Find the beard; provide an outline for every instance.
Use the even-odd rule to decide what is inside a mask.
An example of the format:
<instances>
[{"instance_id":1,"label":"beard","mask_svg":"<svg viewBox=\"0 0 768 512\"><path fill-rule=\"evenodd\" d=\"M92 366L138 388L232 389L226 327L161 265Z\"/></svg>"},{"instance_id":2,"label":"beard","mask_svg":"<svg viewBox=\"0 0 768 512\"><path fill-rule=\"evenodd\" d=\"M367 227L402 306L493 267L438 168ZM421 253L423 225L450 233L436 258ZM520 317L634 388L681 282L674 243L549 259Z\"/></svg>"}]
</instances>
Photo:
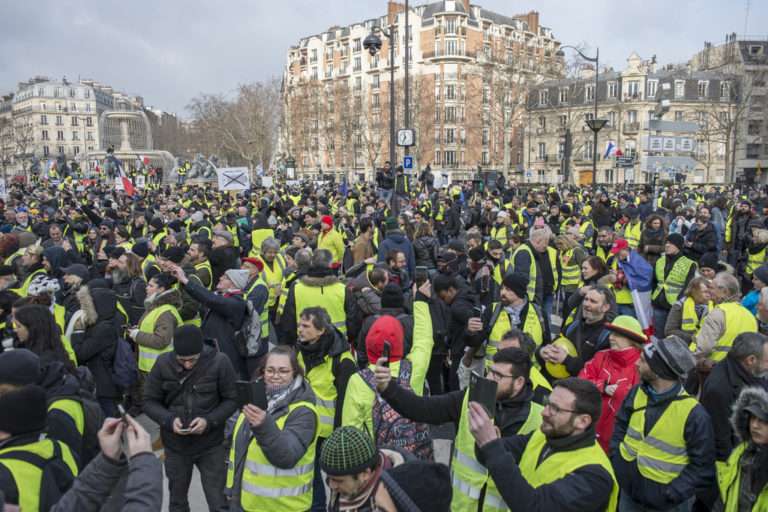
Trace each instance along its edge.
<instances>
[{"instance_id":1,"label":"beard","mask_svg":"<svg viewBox=\"0 0 768 512\"><path fill-rule=\"evenodd\" d=\"M126 282L129 280L129 274L125 271L121 269L113 269L111 272L111 277L113 282L118 284Z\"/></svg>"},{"instance_id":2,"label":"beard","mask_svg":"<svg viewBox=\"0 0 768 512\"><path fill-rule=\"evenodd\" d=\"M573 434L574 428L571 420L566 424L558 427L554 426L549 420L542 418L541 430L545 435L547 439L557 439L567 437Z\"/></svg>"},{"instance_id":3,"label":"beard","mask_svg":"<svg viewBox=\"0 0 768 512\"><path fill-rule=\"evenodd\" d=\"M601 320L603 317L603 313L596 313L583 309L582 314L585 322L591 324Z\"/></svg>"}]
</instances>

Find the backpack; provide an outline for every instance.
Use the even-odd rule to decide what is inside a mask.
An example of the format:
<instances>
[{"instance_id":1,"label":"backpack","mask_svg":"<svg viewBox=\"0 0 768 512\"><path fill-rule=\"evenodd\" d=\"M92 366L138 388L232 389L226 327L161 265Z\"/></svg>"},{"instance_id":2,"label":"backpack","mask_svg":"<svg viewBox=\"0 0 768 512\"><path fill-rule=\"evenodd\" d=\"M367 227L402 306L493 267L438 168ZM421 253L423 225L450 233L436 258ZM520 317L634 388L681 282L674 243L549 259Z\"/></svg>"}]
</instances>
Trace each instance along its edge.
<instances>
[{"instance_id":1,"label":"backpack","mask_svg":"<svg viewBox=\"0 0 768 512\"><path fill-rule=\"evenodd\" d=\"M361 377L376 395L372 408L373 424L374 430L373 434L377 448L393 448L409 452L420 459L430 461L434 460L432 441L427 424L416 422L402 416L380 397L375 384L375 377L371 369L366 368L360 371ZM407 359L401 359L397 384L410 391L410 381L412 369L411 361Z\"/></svg>"},{"instance_id":2,"label":"backpack","mask_svg":"<svg viewBox=\"0 0 768 512\"><path fill-rule=\"evenodd\" d=\"M128 389L138 381L139 375L136 357L131 346L122 336L118 338L112 365L112 382L119 388L124 391Z\"/></svg>"},{"instance_id":3,"label":"backpack","mask_svg":"<svg viewBox=\"0 0 768 512\"><path fill-rule=\"evenodd\" d=\"M258 355L262 347L261 331L262 325L261 319L259 313L255 310L252 301L245 299L246 307L246 313L244 317L243 322L239 329L235 331L234 340L235 347L239 355L243 357L253 357Z\"/></svg>"},{"instance_id":4,"label":"backpack","mask_svg":"<svg viewBox=\"0 0 768 512\"><path fill-rule=\"evenodd\" d=\"M0 455L0 460L21 461L33 466L41 470L40 488L38 496L39 502L39 510L50 510L61 498L72 485L75 479L68 465L64 461L62 448L63 442L50 439L53 447L53 455L47 459L27 450L20 449L7 451ZM25 482L17 482L18 487Z\"/></svg>"}]
</instances>

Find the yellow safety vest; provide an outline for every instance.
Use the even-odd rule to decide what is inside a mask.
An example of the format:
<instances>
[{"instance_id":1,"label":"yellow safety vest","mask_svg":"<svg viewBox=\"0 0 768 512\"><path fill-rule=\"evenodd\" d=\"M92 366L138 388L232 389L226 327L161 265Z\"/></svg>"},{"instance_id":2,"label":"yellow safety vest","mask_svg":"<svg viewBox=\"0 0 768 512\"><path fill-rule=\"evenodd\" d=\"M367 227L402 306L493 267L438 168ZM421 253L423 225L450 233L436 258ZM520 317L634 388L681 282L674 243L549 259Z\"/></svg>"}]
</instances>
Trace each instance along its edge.
<instances>
[{"instance_id":1,"label":"yellow safety vest","mask_svg":"<svg viewBox=\"0 0 768 512\"><path fill-rule=\"evenodd\" d=\"M536 290L536 281L537 275L536 260L533 252L527 244L523 243L514 252L511 259L514 266L514 264L516 257L519 252L528 252L530 259L529 281L527 289L528 300L532 302L535 298ZM515 268L514 272L521 272L522 270Z\"/></svg>"},{"instance_id":2,"label":"yellow safety vest","mask_svg":"<svg viewBox=\"0 0 768 512\"><path fill-rule=\"evenodd\" d=\"M268 307L273 307L277 299L276 288L282 283L284 270L286 265L282 255L278 254L272 262L272 267L269 266L268 263L261 258L263 265L263 269L260 275L262 279L267 285L269 289L269 296Z\"/></svg>"},{"instance_id":3,"label":"yellow safety vest","mask_svg":"<svg viewBox=\"0 0 768 512\"><path fill-rule=\"evenodd\" d=\"M261 325L261 340L268 340L270 335L269 312L268 306L265 304L261 312L259 313ZM262 279L261 277L257 277L253 284L248 288L243 298L247 301L250 294L260 285L267 287L266 283Z\"/></svg>"},{"instance_id":4,"label":"yellow safety vest","mask_svg":"<svg viewBox=\"0 0 768 512\"><path fill-rule=\"evenodd\" d=\"M335 283L328 286L309 286L300 281L294 286L295 310L297 325L300 319L301 312L308 307L323 307L329 315L332 323L345 337L347 333L345 303L346 288L344 284L340 282Z\"/></svg>"},{"instance_id":5,"label":"yellow safety vest","mask_svg":"<svg viewBox=\"0 0 768 512\"><path fill-rule=\"evenodd\" d=\"M561 284L563 287L570 286L578 286L581 279L580 265L572 263L574 250L570 249L560 254L560 259L562 274Z\"/></svg>"},{"instance_id":6,"label":"yellow safety vest","mask_svg":"<svg viewBox=\"0 0 768 512\"><path fill-rule=\"evenodd\" d=\"M202 262L194 265L195 271L206 270L209 275L207 288L212 291L214 284L212 281L212 267L210 261L206 260Z\"/></svg>"},{"instance_id":7,"label":"yellow safety vest","mask_svg":"<svg viewBox=\"0 0 768 512\"><path fill-rule=\"evenodd\" d=\"M482 511L504 511L508 510L497 488L486 467L478 462L475 455L475 440L469 429L468 408L469 391L465 391L451 465L451 478L453 490L451 510L457 512L474 511L478 509L478 501L485 485L486 491ZM525 435L537 430L541 423L541 412L544 407L531 401L528 417L516 434Z\"/></svg>"},{"instance_id":8,"label":"yellow safety vest","mask_svg":"<svg viewBox=\"0 0 768 512\"><path fill-rule=\"evenodd\" d=\"M18 250L9 256L5 259L4 264L7 266L11 266L16 258L23 256L23 255L26 250L27 249L18 249Z\"/></svg>"},{"instance_id":9,"label":"yellow safety vest","mask_svg":"<svg viewBox=\"0 0 768 512\"><path fill-rule=\"evenodd\" d=\"M249 257L259 257L261 252L261 248L262 242L268 238L274 238L274 230L270 228L259 228L252 231L251 236L252 247L249 253Z\"/></svg>"},{"instance_id":10,"label":"yellow safety vest","mask_svg":"<svg viewBox=\"0 0 768 512\"><path fill-rule=\"evenodd\" d=\"M152 310L144 316L139 325L139 331L146 333L154 333L157 320L164 312L170 312L175 319L177 325L181 325L183 322L175 306L168 304L164 304ZM139 345L139 355L138 366L140 371L147 373L151 371L158 357L162 354L173 350L173 345L171 341L168 346L163 349L157 349L142 345Z\"/></svg>"},{"instance_id":11,"label":"yellow safety vest","mask_svg":"<svg viewBox=\"0 0 768 512\"><path fill-rule=\"evenodd\" d=\"M240 247L239 228L237 224L233 225L226 225L226 228L232 236L233 240L233 245L236 249Z\"/></svg>"},{"instance_id":12,"label":"yellow safety vest","mask_svg":"<svg viewBox=\"0 0 768 512\"><path fill-rule=\"evenodd\" d=\"M611 256L610 251L610 246L608 249L604 249L603 247L598 245L595 251L595 255L599 258L606 264L608 260Z\"/></svg>"},{"instance_id":13,"label":"yellow safety vest","mask_svg":"<svg viewBox=\"0 0 768 512\"><path fill-rule=\"evenodd\" d=\"M155 263L156 260L154 254L148 254L143 263L142 264L142 271L145 281L149 281L148 273L150 269Z\"/></svg>"},{"instance_id":14,"label":"yellow safety vest","mask_svg":"<svg viewBox=\"0 0 768 512\"><path fill-rule=\"evenodd\" d=\"M21 286L18 290L18 294L22 297L28 296L30 286L35 277L39 275L45 275L46 271L42 268L36 270L26 277L23 282Z\"/></svg>"},{"instance_id":15,"label":"yellow safety vest","mask_svg":"<svg viewBox=\"0 0 768 512\"><path fill-rule=\"evenodd\" d=\"M681 330L698 334L701 324L706 316L706 312L699 318L696 312L695 306L696 306L695 302L692 297L687 297L683 303L682 308L682 315ZM713 302L709 301L707 308L707 312L713 310Z\"/></svg>"},{"instance_id":16,"label":"yellow safety vest","mask_svg":"<svg viewBox=\"0 0 768 512\"><path fill-rule=\"evenodd\" d=\"M747 275L753 275L754 271L766 263L766 248L764 248L756 254L753 254L747 251L747 256L748 258L745 271Z\"/></svg>"},{"instance_id":17,"label":"yellow safety vest","mask_svg":"<svg viewBox=\"0 0 768 512\"><path fill-rule=\"evenodd\" d=\"M613 482L611 494L606 512L612 512L616 510L618 501L619 487L610 462L602 448L595 442L590 446L573 450L552 453L540 462L542 452L546 444L546 437L539 429L533 432L524 450L519 463L520 472L530 486L535 488L552 483L568 476L580 468L591 465L599 465L609 473Z\"/></svg>"},{"instance_id":18,"label":"yellow safety vest","mask_svg":"<svg viewBox=\"0 0 768 512\"><path fill-rule=\"evenodd\" d=\"M37 512L40 508L41 488L43 484L43 468L33 463L14 457L13 452L20 452L25 453L35 458L42 459L41 463L45 464L52 459L59 457L63 460L74 478L78 475L77 465L69 447L61 441L46 438L29 444L0 449L0 464L7 469L15 483L18 490L20 511Z\"/></svg>"},{"instance_id":19,"label":"yellow safety vest","mask_svg":"<svg viewBox=\"0 0 768 512\"><path fill-rule=\"evenodd\" d=\"M716 362L723 360L732 347L733 341L739 334L746 332L758 332L758 326L756 318L751 312L738 303L729 302L727 303L718 304L715 308L723 311L725 319L725 331L722 336L718 339L709 356L710 359Z\"/></svg>"},{"instance_id":20,"label":"yellow safety vest","mask_svg":"<svg viewBox=\"0 0 768 512\"><path fill-rule=\"evenodd\" d=\"M588 220L582 222L579 226L579 231L582 236L584 236L583 245L587 250L591 250L593 247L593 237L586 237L586 233L590 227L594 229L592 222Z\"/></svg>"},{"instance_id":21,"label":"yellow safety vest","mask_svg":"<svg viewBox=\"0 0 768 512\"><path fill-rule=\"evenodd\" d=\"M638 222L635 224L627 223L629 224L625 225L624 232L624 238L628 243L629 247L632 249L637 249L641 237L642 229L642 222Z\"/></svg>"},{"instance_id":22,"label":"yellow safety vest","mask_svg":"<svg viewBox=\"0 0 768 512\"><path fill-rule=\"evenodd\" d=\"M555 248L551 247L547 247L547 251L549 259L554 281L553 291L557 291L559 286L560 278L560 272L557 267L558 259L558 252Z\"/></svg>"},{"instance_id":23,"label":"yellow safety vest","mask_svg":"<svg viewBox=\"0 0 768 512\"><path fill-rule=\"evenodd\" d=\"M725 505L724 512L737 512L740 510L739 505L741 490L741 479L742 475L740 462L743 454L747 446L747 442L742 442L733 451L730 455L726 464L721 467L722 471L718 473L718 484L722 501ZM761 512L768 511L768 484L761 490L752 508L752 512Z\"/></svg>"},{"instance_id":24,"label":"yellow safety vest","mask_svg":"<svg viewBox=\"0 0 768 512\"><path fill-rule=\"evenodd\" d=\"M637 461L638 470L643 477L660 484L668 484L678 477L689 463L684 431L687 418L698 402L681 388L678 397L670 402L661 416L647 434L645 434L645 414L649 396L638 386L633 403L633 412L630 418L625 436L620 445L620 452L623 459L628 462Z\"/></svg>"},{"instance_id":25,"label":"yellow safety vest","mask_svg":"<svg viewBox=\"0 0 768 512\"><path fill-rule=\"evenodd\" d=\"M506 257L503 256L498 263L494 266L493 273L493 278L497 285L501 287L504 277L506 276L509 269L509 262Z\"/></svg>"},{"instance_id":26,"label":"yellow safety vest","mask_svg":"<svg viewBox=\"0 0 768 512\"><path fill-rule=\"evenodd\" d=\"M490 233L491 239L497 240L504 246L506 246L508 242L508 230L506 225L503 225L499 227L492 227Z\"/></svg>"},{"instance_id":27,"label":"yellow safety vest","mask_svg":"<svg viewBox=\"0 0 768 512\"><path fill-rule=\"evenodd\" d=\"M49 413L54 410L58 410L64 413L71 418L76 427L77 430L81 437L84 435L85 423L85 413L82 403L76 400L68 398L63 398L52 401L47 409Z\"/></svg>"},{"instance_id":28,"label":"yellow safety vest","mask_svg":"<svg viewBox=\"0 0 768 512\"><path fill-rule=\"evenodd\" d=\"M306 379L310 384L316 396L316 409L319 416L319 425L318 436L321 438L328 438L334 429L337 393L333 371L334 366L333 361L334 357L326 356L323 363L312 368L306 375ZM337 356L339 364L344 360L349 360L355 362L351 352L347 351ZM298 356L299 365L306 370L303 355L299 351Z\"/></svg>"},{"instance_id":29,"label":"yellow safety vest","mask_svg":"<svg viewBox=\"0 0 768 512\"><path fill-rule=\"evenodd\" d=\"M241 484L240 505L244 511L269 511L304 512L311 507L318 427L316 427L312 441L298 462L290 469L277 468L268 459L255 438L250 441L244 461ZM319 419L317 410L314 404L304 401L289 404L286 413L275 420L276 426L282 431L292 411L300 407L307 407ZM229 455L226 485L228 489L234 488L235 466L236 462L235 445L234 440ZM244 415L240 413L235 426L233 440L237 438L240 429L249 428Z\"/></svg>"},{"instance_id":30,"label":"yellow safety vest","mask_svg":"<svg viewBox=\"0 0 768 512\"><path fill-rule=\"evenodd\" d=\"M503 309L498 314L496 320L491 329L488 339L488 344L486 348L486 364L490 363L493 357L498 351L498 346L502 338L512 327L508 313ZM526 316L522 320L521 330L532 337L538 348L543 342L543 329L540 317L535 305L530 302L528 302ZM497 308L503 307L502 303L495 303L492 305L494 316Z\"/></svg>"},{"instance_id":31,"label":"yellow safety vest","mask_svg":"<svg viewBox=\"0 0 768 512\"><path fill-rule=\"evenodd\" d=\"M680 256L674 263L667 276L664 275L664 271L666 262L666 253L656 261L655 268L655 273L658 285L651 298L655 299L664 291L668 304L672 305L677 301L686 283L686 279L692 266L696 267L696 263L684 256Z\"/></svg>"},{"instance_id":32,"label":"yellow safety vest","mask_svg":"<svg viewBox=\"0 0 768 512\"><path fill-rule=\"evenodd\" d=\"M612 285L611 287L614 292L617 304L628 305L633 305L634 303L632 297L631 291L629 290L628 285L625 285L621 288L616 288ZM619 270L618 263L618 256L612 258L612 262L611 267L615 270Z\"/></svg>"},{"instance_id":33,"label":"yellow safety vest","mask_svg":"<svg viewBox=\"0 0 768 512\"><path fill-rule=\"evenodd\" d=\"M59 328L61 333L61 340L69 358L76 367L78 366L77 358L69 338L64 335L66 328L66 322L65 318L66 310L64 306L55 303L53 312L55 321Z\"/></svg>"}]
</instances>

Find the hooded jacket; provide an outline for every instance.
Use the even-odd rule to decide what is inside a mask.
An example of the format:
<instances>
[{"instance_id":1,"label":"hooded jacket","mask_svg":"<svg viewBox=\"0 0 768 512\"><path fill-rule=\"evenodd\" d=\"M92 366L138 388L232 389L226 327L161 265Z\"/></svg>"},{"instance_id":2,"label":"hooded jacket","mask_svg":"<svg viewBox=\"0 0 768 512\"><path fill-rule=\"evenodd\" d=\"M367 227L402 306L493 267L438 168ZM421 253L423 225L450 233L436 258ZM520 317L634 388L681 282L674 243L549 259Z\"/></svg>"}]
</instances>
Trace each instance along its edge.
<instances>
[{"instance_id":1,"label":"hooded jacket","mask_svg":"<svg viewBox=\"0 0 768 512\"><path fill-rule=\"evenodd\" d=\"M117 314L117 300L116 295L113 291L106 288L99 288L91 289L87 286L83 286L76 292L82 314L83 329L76 330L72 333L71 342L79 363L88 367L93 376L96 386L96 393L99 398L119 398L121 393L112 380L113 362L119 335L119 324L116 320Z\"/></svg>"},{"instance_id":2,"label":"hooded jacket","mask_svg":"<svg viewBox=\"0 0 768 512\"><path fill-rule=\"evenodd\" d=\"M388 254L392 251L402 251L406 258L408 271L409 275L414 275L416 264L415 259L415 255L412 243L400 229L388 231L385 238L379 246L377 262L385 262Z\"/></svg>"},{"instance_id":3,"label":"hooded jacket","mask_svg":"<svg viewBox=\"0 0 768 512\"><path fill-rule=\"evenodd\" d=\"M62 278L62 273L61 269L67 265L67 254L64 249L58 246L53 246L44 249L43 256L49 263L51 267L49 274L53 277L60 279Z\"/></svg>"},{"instance_id":4,"label":"hooded jacket","mask_svg":"<svg viewBox=\"0 0 768 512\"><path fill-rule=\"evenodd\" d=\"M61 397L77 396L81 388L81 384L77 377L66 370L64 364L58 361L45 362L41 357L41 372L38 384L45 389L49 404ZM64 442L68 446L78 461L82 461L84 455L87 460L90 454L82 454L83 448L83 440L72 418L59 409L50 409L47 415L47 427L46 432L49 437Z\"/></svg>"},{"instance_id":5,"label":"hooded jacket","mask_svg":"<svg viewBox=\"0 0 768 512\"><path fill-rule=\"evenodd\" d=\"M137 344L156 349L163 349L171 343L174 331L177 326L175 317L169 312L165 312L159 316L155 325L155 329L153 333L139 332L135 339ZM158 294L154 297L145 301L145 311L138 323L140 325L142 320L154 309L162 305L167 304L173 305L177 310L181 308L182 304L181 293L175 289L170 289Z\"/></svg>"}]
</instances>

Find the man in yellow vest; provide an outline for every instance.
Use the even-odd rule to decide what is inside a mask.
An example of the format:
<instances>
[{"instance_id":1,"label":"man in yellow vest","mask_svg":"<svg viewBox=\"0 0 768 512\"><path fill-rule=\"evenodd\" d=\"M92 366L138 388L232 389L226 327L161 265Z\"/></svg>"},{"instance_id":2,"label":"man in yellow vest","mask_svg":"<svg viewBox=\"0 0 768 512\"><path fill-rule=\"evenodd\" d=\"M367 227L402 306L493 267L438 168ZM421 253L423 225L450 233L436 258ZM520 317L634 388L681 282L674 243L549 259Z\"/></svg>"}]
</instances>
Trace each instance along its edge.
<instances>
[{"instance_id":1,"label":"man in yellow vest","mask_svg":"<svg viewBox=\"0 0 768 512\"><path fill-rule=\"evenodd\" d=\"M257 257L262 261L263 267L262 274L262 278L269 288L269 300L268 305L270 312L270 319L274 321L278 300L280 296L282 283L287 265L284 258L280 253L280 243L274 238L271 237L264 240L261 245L260 255Z\"/></svg>"},{"instance_id":2,"label":"man in yellow vest","mask_svg":"<svg viewBox=\"0 0 768 512\"><path fill-rule=\"evenodd\" d=\"M707 315L702 323L699 333L694 336L695 354L700 372L707 374L714 364L724 359L731 347L736 336L744 332L758 332L757 318L739 303L741 297L739 280L729 273L722 272L717 274L713 281L715 306Z\"/></svg>"},{"instance_id":3,"label":"man in yellow vest","mask_svg":"<svg viewBox=\"0 0 768 512\"><path fill-rule=\"evenodd\" d=\"M211 243L207 240L199 240L189 245L184 264L193 266L195 275L199 278L203 286L209 290L213 289L213 273L209 258L210 252L212 248Z\"/></svg>"},{"instance_id":4,"label":"man in yellow vest","mask_svg":"<svg viewBox=\"0 0 768 512\"><path fill-rule=\"evenodd\" d=\"M646 345L637 364L642 383L630 391L617 414L611 445L611 460L622 492L618 511L690 511L696 491L715 485L715 461L714 438L710 417L696 399L685 392L681 383L695 366L695 360L684 341L675 335Z\"/></svg>"},{"instance_id":5,"label":"man in yellow vest","mask_svg":"<svg viewBox=\"0 0 768 512\"><path fill-rule=\"evenodd\" d=\"M458 427L451 467L452 472L453 494L451 509L455 511L484 510L505 510L502 500L485 467L477 460L474 440L470 432L471 425L468 406L471 389L459 390L436 396L423 397L401 387L392 379L390 370L379 363L376 368L376 385L382 398L401 415L414 421L432 424L453 423ZM508 348L495 353L492 363L488 368L488 379L496 382L496 398L491 425L505 437L531 433L539 427L542 417L542 406L533 401L533 390L530 380L531 358L523 349Z\"/></svg>"},{"instance_id":6,"label":"man in yellow vest","mask_svg":"<svg viewBox=\"0 0 768 512\"><path fill-rule=\"evenodd\" d=\"M326 249L330 251L333 256L333 263L341 263L343 259L345 249L345 245L341 233L334 229L334 223L332 215L323 215L321 218L321 230L317 240L317 249Z\"/></svg>"},{"instance_id":7,"label":"man in yellow vest","mask_svg":"<svg viewBox=\"0 0 768 512\"><path fill-rule=\"evenodd\" d=\"M541 306L545 319L550 318L554 300L554 294L558 287L561 270L557 252L554 248L549 246L552 236L551 228L546 227L536 228L531 230L529 241L521 245L512 255L512 259L514 271L524 273L528 279L528 300L535 302Z\"/></svg>"},{"instance_id":8,"label":"man in yellow vest","mask_svg":"<svg viewBox=\"0 0 768 512\"><path fill-rule=\"evenodd\" d=\"M569 512L592 512L615 511L619 490L610 462L596 440L595 426L601 414L601 394L593 383L581 379L569 378L557 382L542 411L540 427L523 435L507 436L501 435L482 405L476 402L469 402L469 427L475 442L473 447L482 468L486 467L499 499L489 507L487 501L484 510L527 510ZM475 510L468 508L452 508L457 512L461 510Z\"/></svg>"},{"instance_id":9,"label":"man in yellow vest","mask_svg":"<svg viewBox=\"0 0 768 512\"><path fill-rule=\"evenodd\" d=\"M668 235L664 250L664 254L656 261L652 284L653 289L652 300L655 332L661 335L665 332L666 321L672 306L683 296L688 284L695 275L697 267L696 263L683 255L684 239L682 235L675 233Z\"/></svg>"}]
</instances>

